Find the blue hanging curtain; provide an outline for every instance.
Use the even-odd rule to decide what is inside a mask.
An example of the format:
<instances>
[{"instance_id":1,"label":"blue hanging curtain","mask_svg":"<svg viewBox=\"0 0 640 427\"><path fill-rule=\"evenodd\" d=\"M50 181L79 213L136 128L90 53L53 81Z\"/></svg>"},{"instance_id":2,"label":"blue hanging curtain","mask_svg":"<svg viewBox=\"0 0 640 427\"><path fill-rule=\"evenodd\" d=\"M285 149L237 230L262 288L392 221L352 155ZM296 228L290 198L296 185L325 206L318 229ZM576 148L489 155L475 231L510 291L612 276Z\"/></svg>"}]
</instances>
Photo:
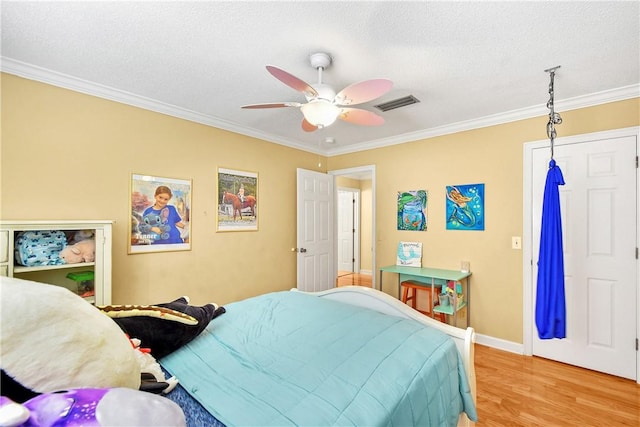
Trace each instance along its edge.
<instances>
[{"instance_id":1,"label":"blue hanging curtain","mask_svg":"<svg viewBox=\"0 0 640 427\"><path fill-rule=\"evenodd\" d=\"M543 204L539 254L535 318L539 339L566 338L566 317L562 231L560 203L558 186L565 184L561 170L556 164L555 160L551 159L545 185Z\"/></svg>"}]
</instances>

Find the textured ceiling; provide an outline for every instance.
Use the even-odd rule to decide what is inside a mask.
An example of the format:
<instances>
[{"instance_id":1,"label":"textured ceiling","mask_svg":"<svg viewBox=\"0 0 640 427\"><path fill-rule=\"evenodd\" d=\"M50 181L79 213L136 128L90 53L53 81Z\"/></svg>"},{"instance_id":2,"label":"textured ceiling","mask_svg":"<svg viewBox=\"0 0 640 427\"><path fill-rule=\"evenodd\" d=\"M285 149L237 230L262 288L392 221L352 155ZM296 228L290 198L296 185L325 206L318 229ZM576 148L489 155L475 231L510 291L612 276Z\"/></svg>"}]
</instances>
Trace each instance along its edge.
<instances>
[{"instance_id":1,"label":"textured ceiling","mask_svg":"<svg viewBox=\"0 0 640 427\"><path fill-rule=\"evenodd\" d=\"M329 155L404 142L445 133L547 114L549 74L544 70L561 64L555 78L556 111L639 96L640 74L640 1L502 2L381 1L375 2L346 1L296 2L207 1L191 2L52 2L2 1L2 71L154 110L293 147ZM301 129L302 115L298 108L244 110L239 107L246 104L287 101L305 102L304 97L266 72L265 65L274 65L309 83L316 83L319 75L309 64L310 53L328 51L334 62L324 73L323 80L337 91L355 82L375 78L389 78L395 83L391 92L360 107L377 112L372 105L408 95L416 96L420 103L380 114L386 119L382 126L368 127L341 122L310 134ZM336 139L332 145L325 142L327 136Z\"/></svg>"}]
</instances>

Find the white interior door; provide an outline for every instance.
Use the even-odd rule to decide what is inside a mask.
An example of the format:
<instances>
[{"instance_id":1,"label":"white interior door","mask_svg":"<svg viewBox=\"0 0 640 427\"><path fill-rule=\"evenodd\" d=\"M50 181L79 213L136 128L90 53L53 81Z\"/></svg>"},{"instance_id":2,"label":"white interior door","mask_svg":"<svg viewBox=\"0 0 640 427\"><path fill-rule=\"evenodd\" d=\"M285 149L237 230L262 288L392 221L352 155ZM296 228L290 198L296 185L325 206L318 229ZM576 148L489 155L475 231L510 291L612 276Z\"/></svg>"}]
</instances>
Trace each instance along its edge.
<instances>
[{"instance_id":1,"label":"white interior door","mask_svg":"<svg viewBox=\"0 0 640 427\"><path fill-rule=\"evenodd\" d=\"M359 190L355 189L338 189L338 207L337 211L338 219L337 224L338 234L338 268L339 274L345 272L359 272L359 203Z\"/></svg>"},{"instance_id":2,"label":"white interior door","mask_svg":"<svg viewBox=\"0 0 640 427\"><path fill-rule=\"evenodd\" d=\"M635 135L624 137L585 140L555 146L554 158L562 170L566 184L559 187L562 217L566 305L566 339L539 340L534 321L532 349L535 355L627 378L636 379L637 295L637 278L636 239L637 233L636 166L637 144ZM531 281L533 294L531 313L535 313L537 267L543 194L549 159L549 147L532 150L532 250L533 264Z\"/></svg>"},{"instance_id":3,"label":"white interior door","mask_svg":"<svg viewBox=\"0 0 640 427\"><path fill-rule=\"evenodd\" d=\"M334 248L334 176L298 168L297 173L297 288L304 291L320 291L335 287Z\"/></svg>"}]
</instances>

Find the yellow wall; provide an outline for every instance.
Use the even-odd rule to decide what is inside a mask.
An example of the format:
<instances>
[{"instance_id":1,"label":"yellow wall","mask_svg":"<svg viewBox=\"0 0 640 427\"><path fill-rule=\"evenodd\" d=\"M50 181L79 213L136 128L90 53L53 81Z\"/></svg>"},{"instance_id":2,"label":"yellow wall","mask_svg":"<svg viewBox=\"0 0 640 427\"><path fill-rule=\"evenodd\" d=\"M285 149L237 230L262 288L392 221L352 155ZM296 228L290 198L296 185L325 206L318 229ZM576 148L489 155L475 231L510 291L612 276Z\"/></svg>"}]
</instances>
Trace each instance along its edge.
<instances>
[{"instance_id":1,"label":"yellow wall","mask_svg":"<svg viewBox=\"0 0 640 427\"><path fill-rule=\"evenodd\" d=\"M296 167L318 171L318 156L237 134L5 74L2 74L0 213L1 219L115 219L113 257L113 303L154 303L188 293L195 304L214 301L222 304L257 294L295 287L296 259L290 249L296 246ZM458 269L462 259L472 262L472 324L479 333L514 342L522 342L522 252L511 248L511 236L522 236L522 159L524 142L545 139L546 115L542 117L321 160L329 171L368 165L376 165L376 222L377 267L394 263L397 241L408 238L424 242L424 265ZM129 184L131 173L193 179L192 251L127 255L127 233L129 217ZM217 166L259 172L259 231L215 233L216 170ZM573 111L560 112L565 122L557 127L559 137L640 125L640 98ZM483 232L445 231L445 185L485 183L487 229ZM429 193L427 232L397 232L395 220L397 190L426 189ZM384 290L396 296L395 280L384 281Z\"/></svg>"},{"instance_id":2,"label":"yellow wall","mask_svg":"<svg viewBox=\"0 0 640 427\"><path fill-rule=\"evenodd\" d=\"M548 115L537 118L422 140L414 142L328 158L328 170L336 170L374 164L376 168L376 267L395 264L397 243L402 240L419 241L423 243L423 265L448 269L459 269L461 260L469 260L472 273L471 288L471 324L479 333L518 343L523 341L523 268L522 251L511 249L511 236L523 236L523 143L545 139ZM572 111L561 112L564 123L555 127L559 137L640 125L640 98L629 100ZM445 231L445 186L485 183L485 231ZM424 232L396 231L397 191L426 189L428 193L428 230ZM388 276L383 279L383 291L397 296L397 278Z\"/></svg>"},{"instance_id":3,"label":"yellow wall","mask_svg":"<svg viewBox=\"0 0 640 427\"><path fill-rule=\"evenodd\" d=\"M290 249L296 246L296 167L317 171L317 155L133 107L2 73L1 190L0 219L115 219L113 249L113 303L156 303L182 295L190 295L194 303L217 302L221 304L273 290L284 290L296 286L296 256ZM193 180L191 251L127 255L130 178L132 173L137 173ZM257 172L259 180L259 232L216 232L216 171L218 166Z\"/></svg>"}]
</instances>

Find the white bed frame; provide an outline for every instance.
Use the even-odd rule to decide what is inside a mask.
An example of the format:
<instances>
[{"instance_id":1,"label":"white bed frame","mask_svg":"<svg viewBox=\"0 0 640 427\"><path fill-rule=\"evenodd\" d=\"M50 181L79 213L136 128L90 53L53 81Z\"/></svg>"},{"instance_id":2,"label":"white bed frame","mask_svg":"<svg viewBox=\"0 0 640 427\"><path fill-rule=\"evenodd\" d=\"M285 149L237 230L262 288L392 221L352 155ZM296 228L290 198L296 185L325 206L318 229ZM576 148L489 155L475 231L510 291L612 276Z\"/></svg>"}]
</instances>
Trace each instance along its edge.
<instances>
[{"instance_id":1,"label":"white bed frame","mask_svg":"<svg viewBox=\"0 0 640 427\"><path fill-rule=\"evenodd\" d=\"M476 403L476 382L474 360L474 351L475 333L473 328L469 327L465 330L440 322L425 315L385 293L374 289L360 286L345 286L318 292L305 292L313 295L375 310L385 314L415 320L423 324L440 330L452 337L461 355L473 398ZM467 418L466 413L462 413L458 422L458 426L472 426L476 424ZM295 288L291 291L300 291Z\"/></svg>"}]
</instances>

